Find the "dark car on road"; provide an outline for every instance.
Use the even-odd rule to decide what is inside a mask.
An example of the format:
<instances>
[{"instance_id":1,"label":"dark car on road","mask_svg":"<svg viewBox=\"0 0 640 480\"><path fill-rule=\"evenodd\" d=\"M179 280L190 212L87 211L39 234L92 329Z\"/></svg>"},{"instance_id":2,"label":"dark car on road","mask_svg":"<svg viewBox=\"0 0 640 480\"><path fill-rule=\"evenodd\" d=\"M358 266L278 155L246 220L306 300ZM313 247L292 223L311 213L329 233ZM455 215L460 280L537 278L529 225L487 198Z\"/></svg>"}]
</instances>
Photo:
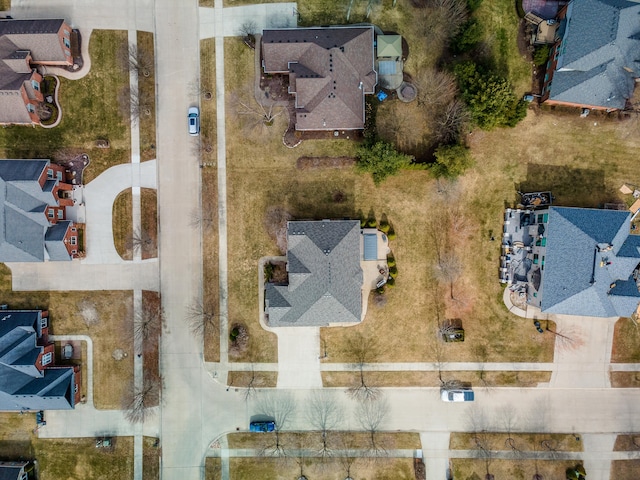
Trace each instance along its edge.
<instances>
[{"instance_id":1,"label":"dark car on road","mask_svg":"<svg viewBox=\"0 0 640 480\"><path fill-rule=\"evenodd\" d=\"M250 432L273 432L275 429L275 421L254 421L250 423Z\"/></svg>"}]
</instances>

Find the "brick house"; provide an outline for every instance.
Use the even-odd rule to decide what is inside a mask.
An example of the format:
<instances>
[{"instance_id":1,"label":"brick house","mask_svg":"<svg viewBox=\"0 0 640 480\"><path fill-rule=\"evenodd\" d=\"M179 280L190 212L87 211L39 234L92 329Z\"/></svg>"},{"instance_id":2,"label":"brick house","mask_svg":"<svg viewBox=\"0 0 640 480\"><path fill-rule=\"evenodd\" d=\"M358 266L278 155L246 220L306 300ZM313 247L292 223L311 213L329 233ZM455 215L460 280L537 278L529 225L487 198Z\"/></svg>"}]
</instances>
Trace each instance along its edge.
<instances>
[{"instance_id":1,"label":"brick house","mask_svg":"<svg viewBox=\"0 0 640 480\"><path fill-rule=\"evenodd\" d=\"M40 120L37 113L37 108L44 100L41 90L42 75L38 71L38 66L73 66L72 47L72 28L61 19L55 20L0 20L0 124L39 124Z\"/></svg>"},{"instance_id":2,"label":"brick house","mask_svg":"<svg viewBox=\"0 0 640 480\"><path fill-rule=\"evenodd\" d=\"M78 256L80 249L77 224L67 218L67 207L72 206L74 202L71 196L73 186L65 181L65 173L64 168L47 160L0 160L0 200L2 204L0 211L0 262L33 262L49 260L56 261L68 261Z\"/></svg>"},{"instance_id":3,"label":"brick house","mask_svg":"<svg viewBox=\"0 0 640 480\"><path fill-rule=\"evenodd\" d=\"M49 339L49 320L47 311L37 310L0 310L0 411L44 410L61 409L73 409L80 400L81 373L78 366L55 366L55 346Z\"/></svg>"},{"instance_id":4,"label":"brick house","mask_svg":"<svg viewBox=\"0 0 640 480\"><path fill-rule=\"evenodd\" d=\"M261 43L264 73L289 75L289 93L295 97L295 129L300 131L337 130L356 130L364 128L365 116L365 95L374 93L379 78L374 68L374 26L342 27L324 27L264 30Z\"/></svg>"},{"instance_id":5,"label":"brick house","mask_svg":"<svg viewBox=\"0 0 640 480\"><path fill-rule=\"evenodd\" d=\"M562 105L608 111L624 109L633 94L635 85L640 77L640 70L637 53L640 49L640 3L623 0L573 0L558 12L559 27L557 33L559 39L551 50L542 90L542 102L552 105Z\"/></svg>"}]
</instances>

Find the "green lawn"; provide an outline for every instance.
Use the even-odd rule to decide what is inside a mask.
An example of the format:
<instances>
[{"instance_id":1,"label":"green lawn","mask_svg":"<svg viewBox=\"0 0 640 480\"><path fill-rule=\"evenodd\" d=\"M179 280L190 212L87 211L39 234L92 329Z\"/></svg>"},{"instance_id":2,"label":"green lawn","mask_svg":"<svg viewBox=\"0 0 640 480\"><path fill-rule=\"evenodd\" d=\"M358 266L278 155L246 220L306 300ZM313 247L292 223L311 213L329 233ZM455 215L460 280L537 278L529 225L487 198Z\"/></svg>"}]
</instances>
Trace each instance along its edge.
<instances>
[{"instance_id":1,"label":"green lawn","mask_svg":"<svg viewBox=\"0 0 640 480\"><path fill-rule=\"evenodd\" d=\"M61 123L53 129L45 129L40 127L14 126L0 129L0 155L4 158L55 158L55 153L63 148L88 153L91 162L84 174L85 184L111 166L130 161L130 134L129 123L124 121L118 111L117 97L119 89L128 83L128 73L119 66L116 57L121 45L127 42L127 31L93 31L90 38L83 38L83 42L89 41L89 48L92 64L89 74L80 80L68 80L60 77L61 84L59 98L63 116ZM108 139L111 148L101 149L95 147L98 139Z\"/></svg>"}]
</instances>

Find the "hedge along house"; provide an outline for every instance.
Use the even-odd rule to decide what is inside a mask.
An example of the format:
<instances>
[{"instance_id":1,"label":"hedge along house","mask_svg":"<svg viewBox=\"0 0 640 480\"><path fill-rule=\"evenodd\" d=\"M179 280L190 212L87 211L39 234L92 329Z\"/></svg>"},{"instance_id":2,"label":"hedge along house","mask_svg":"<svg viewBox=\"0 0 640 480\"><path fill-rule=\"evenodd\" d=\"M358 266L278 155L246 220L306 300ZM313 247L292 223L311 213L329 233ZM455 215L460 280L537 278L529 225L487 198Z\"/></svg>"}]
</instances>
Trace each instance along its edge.
<instances>
[{"instance_id":1,"label":"hedge along house","mask_svg":"<svg viewBox=\"0 0 640 480\"><path fill-rule=\"evenodd\" d=\"M557 34L560 38L551 50L544 81L542 93L542 101L550 105L562 105L609 111L626 109L640 75L640 3L624 0L573 0L559 11L558 18L560 24Z\"/></svg>"},{"instance_id":2,"label":"hedge along house","mask_svg":"<svg viewBox=\"0 0 640 480\"><path fill-rule=\"evenodd\" d=\"M264 30L261 43L264 73L287 75L289 80L289 93L294 96L295 118L295 129L301 131L359 130L364 128L365 118L365 95L374 93L378 78L374 66L374 26L345 27L335 26L293 29Z\"/></svg>"},{"instance_id":3,"label":"hedge along house","mask_svg":"<svg viewBox=\"0 0 640 480\"><path fill-rule=\"evenodd\" d=\"M640 235L630 235L632 212L624 211L558 207L536 210L506 209L503 239L503 268L506 282L511 290L526 295L527 304L541 309L541 313L605 317L628 317L637 311L640 300Z\"/></svg>"},{"instance_id":4,"label":"hedge along house","mask_svg":"<svg viewBox=\"0 0 640 480\"><path fill-rule=\"evenodd\" d=\"M49 319L47 311L35 310L0 310L0 411L46 410L59 409L73 409L80 400L80 387L81 379L79 366L55 366L55 345L48 340Z\"/></svg>"},{"instance_id":5,"label":"hedge along house","mask_svg":"<svg viewBox=\"0 0 640 480\"><path fill-rule=\"evenodd\" d=\"M386 236L375 229L361 229L359 220L324 220L320 221L292 221L287 223L287 261L288 283L266 283L265 288L265 312L268 325L273 327L290 326L320 326L353 325L362 321L366 313L368 294L388 273L386 266L386 257L389 250Z\"/></svg>"},{"instance_id":6,"label":"hedge along house","mask_svg":"<svg viewBox=\"0 0 640 480\"><path fill-rule=\"evenodd\" d=\"M0 199L2 203L0 210L0 262L39 262L47 260L56 261L67 261L79 256L80 247L77 224L68 217L68 208L74 205L72 194L73 185L66 183L64 168L47 160L0 160Z\"/></svg>"},{"instance_id":7,"label":"hedge along house","mask_svg":"<svg viewBox=\"0 0 640 480\"><path fill-rule=\"evenodd\" d=\"M0 124L39 124L38 107L44 100L41 90L42 75L37 68L48 65L65 67L73 65L72 48L72 28L61 19L49 20L0 20Z\"/></svg>"}]
</instances>

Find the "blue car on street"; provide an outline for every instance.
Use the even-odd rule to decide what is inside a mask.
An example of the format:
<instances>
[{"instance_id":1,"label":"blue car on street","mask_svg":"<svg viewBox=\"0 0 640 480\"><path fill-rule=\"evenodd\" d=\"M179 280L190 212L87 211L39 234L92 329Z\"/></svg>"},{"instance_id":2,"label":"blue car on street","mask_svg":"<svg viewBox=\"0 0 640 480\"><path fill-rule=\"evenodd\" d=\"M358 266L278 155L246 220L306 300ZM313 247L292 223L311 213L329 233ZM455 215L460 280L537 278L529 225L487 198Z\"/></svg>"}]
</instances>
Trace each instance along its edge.
<instances>
[{"instance_id":1,"label":"blue car on street","mask_svg":"<svg viewBox=\"0 0 640 480\"><path fill-rule=\"evenodd\" d=\"M250 423L250 432L273 432L275 429L275 421L254 421Z\"/></svg>"}]
</instances>

